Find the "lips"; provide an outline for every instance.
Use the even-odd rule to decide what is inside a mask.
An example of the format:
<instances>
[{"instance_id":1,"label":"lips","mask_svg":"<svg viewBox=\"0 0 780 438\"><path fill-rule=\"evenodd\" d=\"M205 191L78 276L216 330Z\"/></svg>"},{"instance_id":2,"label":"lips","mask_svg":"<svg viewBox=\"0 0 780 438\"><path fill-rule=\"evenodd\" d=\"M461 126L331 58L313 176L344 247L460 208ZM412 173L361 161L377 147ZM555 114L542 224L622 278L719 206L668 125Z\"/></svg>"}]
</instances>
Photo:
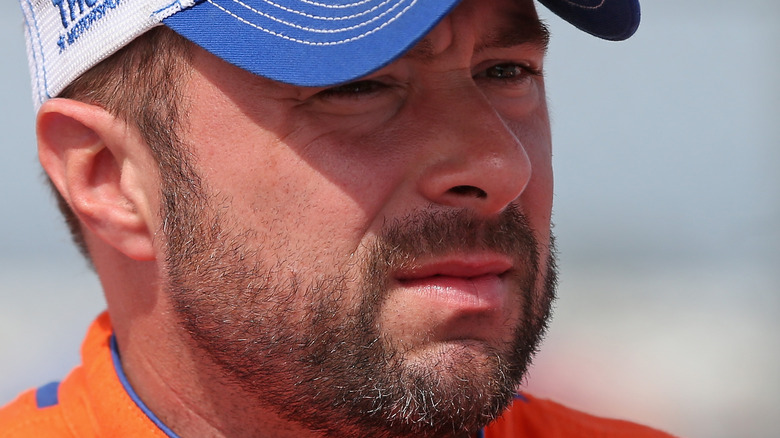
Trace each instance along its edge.
<instances>
[{"instance_id":1,"label":"lips","mask_svg":"<svg viewBox=\"0 0 780 438\"><path fill-rule=\"evenodd\" d=\"M512 268L512 262L508 258L499 256L471 254L463 256L452 256L445 259L438 259L431 262L418 264L412 267L398 272L395 276L401 282L436 276L446 276L466 278L477 277L485 275L494 275L499 276L504 274Z\"/></svg>"},{"instance_id":2,"label":"lips","mask_svg":"<svg viewBox=\"0 0 780 438\"><path fill-rule=\"evenodd\" d=\"M422 299L439 306L445 306L464 311L494 310L504 304L507 292L505 277L512 267L512 263L508 258L490 254L471 254L467 255L452 256L416 265L397 273L395 277L400 287L407 292L419 295Z\"/></svg>"}]
</instances>

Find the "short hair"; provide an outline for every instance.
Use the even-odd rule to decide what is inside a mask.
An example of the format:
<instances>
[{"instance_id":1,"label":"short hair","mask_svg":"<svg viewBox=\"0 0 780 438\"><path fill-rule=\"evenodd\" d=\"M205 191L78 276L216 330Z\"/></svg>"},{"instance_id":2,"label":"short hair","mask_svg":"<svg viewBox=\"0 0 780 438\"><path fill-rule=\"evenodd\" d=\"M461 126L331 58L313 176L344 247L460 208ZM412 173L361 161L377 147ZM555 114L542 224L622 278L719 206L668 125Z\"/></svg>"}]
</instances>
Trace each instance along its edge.
<instances>
[{"instance_id":1,"label":"short hair","mask_svg":"<svg viewBox=\"0 0 780 438\"><path fill-rule=\"evenodd\" d=\"M182 172L180 142L177 135L182 125L182 89L192 57L192 44L168 28L159 26L145 33L77 78L62 91L58 97L72 99L100 106L126 122L137 127L143 139L148 145L158 164L162 179ZM79 220L66 201L49 180L59 208L64 217L73 241L91 266L93 265Z\"/></svg>"}]
</instances>

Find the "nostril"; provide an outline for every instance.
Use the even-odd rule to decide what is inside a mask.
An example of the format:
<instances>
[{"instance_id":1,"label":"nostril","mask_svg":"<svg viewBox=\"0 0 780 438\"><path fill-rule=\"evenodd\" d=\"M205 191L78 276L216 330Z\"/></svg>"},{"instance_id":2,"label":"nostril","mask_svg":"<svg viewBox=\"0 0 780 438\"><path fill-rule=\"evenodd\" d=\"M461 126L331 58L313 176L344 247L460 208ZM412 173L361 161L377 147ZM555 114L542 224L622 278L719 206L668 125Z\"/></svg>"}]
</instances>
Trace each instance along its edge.
<instances>
[{"instance_id":1,"label":"nostril","mask_svg":"<svg viewBox=\"0 0 780 438\"><path fill-rule=\"evenodd\" d=\"M448 190L449 192L457 195L466 196L471 196L482 199L487 198L487 193L483 190L477 187L468 185L461 185L452 187Z\"/></svg>"}]
</instances>

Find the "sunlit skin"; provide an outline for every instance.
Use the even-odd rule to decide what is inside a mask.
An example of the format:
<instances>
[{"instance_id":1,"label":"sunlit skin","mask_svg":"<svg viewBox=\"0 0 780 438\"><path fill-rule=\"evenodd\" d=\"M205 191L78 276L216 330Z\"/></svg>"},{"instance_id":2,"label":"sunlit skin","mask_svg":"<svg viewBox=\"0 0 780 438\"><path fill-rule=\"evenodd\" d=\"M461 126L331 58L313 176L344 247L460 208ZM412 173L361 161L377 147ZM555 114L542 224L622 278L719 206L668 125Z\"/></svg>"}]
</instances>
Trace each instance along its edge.
<instances>
[{"instance_id":1,"label":"sunlit skin","mask_svg":"<svg viewBox=\"0 0 780 438\"><path fill-rule=\"evenodd\" d=\"M539 245L540 260L547 261L552 197L551 141L542 72L546 45L532 1L465 1L404 57L354 83L328 88L303 88L273 82L232 66L201 50L196 49L185 91L187 115L182 136L206 189L232 228L249 231L244 244L267 265L280 267L280 279L290 273L314 280L322 273L342 272L357 276L354 265L387 223L422 210L467 210L482 218L494 218L511 205L524 213ZM111 158L101 159L101 152L91 155L96 173L126 199L124 214L98 209L75 209L87 225L87 236L106 294L126 372L136 391L154 412L182 436L264 436L317 436L280 417L273 409L258 404L228 379L178 329L165 286L165 242L159 204L159 176L137 133L106 116L87 127L108 132L119 146L109 148ZM390 288L378 311L377 326L390 344L406 353L410 361L424 366L432 358L455 365L463 354L475 355L509 342L524 312L520 298L509 290L507 277L520 268L504 255L487 252L448 254L420 260L393 274ZM357 291L340 296L345 309L358 305ZM43 107L43 114L67 111L55 99ZM302 316L293 311L287 318L294 326ZM66 177L54 177L55 185L66 187ZM42 162L55 161L44 151Z\"/></svg>"},{"instance_id":2,"label":"sunlit skin","mask_svg":"<svg viewBox=\"0 0 780 438\"><path fill-rule=\"evenodd\" d=\"M540 243L548 240L552 186L548 122L542 77L531 73L542 69L544 49L536 44L490 47L490 38L500 31L512 29L511 15L496 13L493 7L476 2L464 4L440 24L413 53L357 83L330 90L298 88L268 81L228 65L201 51L196 57L191 99L189 136L196 145L200 172L212 191L229 200L233 216L248 218L259 242L286 241L274 254L298 272L327 270L350 262L352 256L388 220L431 205L470 208L484 217L497 214L510 203L517 203L527 215ZM382 314L382 325L406 343L457 317L458 328L442 328L441 338L471 335L478 338L499 334L504 320L518 317L504 314L510 306L500 305L488 310L492 318L461 318L457 309L424 304L418 294L399 288ZM507 79L487 77L499 66L519 67L515 77ZM474 186L487 192L486 199L450 190L458 186ZM532 20L536 15L526 3L523 12ZM289 230L281 240L275 233L281 228ZM502 263L485 254L485 263Z\"/></svg>"}]
</instances>

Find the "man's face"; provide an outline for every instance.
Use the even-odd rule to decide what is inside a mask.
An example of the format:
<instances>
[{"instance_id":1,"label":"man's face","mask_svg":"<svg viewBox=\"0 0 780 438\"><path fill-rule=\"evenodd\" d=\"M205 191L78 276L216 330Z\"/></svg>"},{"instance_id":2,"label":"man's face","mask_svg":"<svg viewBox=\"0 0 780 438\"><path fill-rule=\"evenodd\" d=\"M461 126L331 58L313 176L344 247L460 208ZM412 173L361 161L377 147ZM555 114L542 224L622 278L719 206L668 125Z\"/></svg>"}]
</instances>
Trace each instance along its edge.
<instances>
[{"instance_id":1,"label":"man's face","mask_svg":"<svg viewBox=\"0 0 780 438\"><path fill-rule=\"evenodd\" d=\"M531 1L465 1L402 59L359 81L327 89L302 88L271 82L229 65L204 52L195 52L193 77L187 83L189 112L183 137L201 184L195 192L179 188L181 203L168 208L166 220L168 284L174 304L197 349L246 392L283 417L338 435L457 434L479 428L505 409L538 343L552 302L554 278L550 229L552 182L549 123L541 74L545 37Z\"/></svg>"}]
</instances>

